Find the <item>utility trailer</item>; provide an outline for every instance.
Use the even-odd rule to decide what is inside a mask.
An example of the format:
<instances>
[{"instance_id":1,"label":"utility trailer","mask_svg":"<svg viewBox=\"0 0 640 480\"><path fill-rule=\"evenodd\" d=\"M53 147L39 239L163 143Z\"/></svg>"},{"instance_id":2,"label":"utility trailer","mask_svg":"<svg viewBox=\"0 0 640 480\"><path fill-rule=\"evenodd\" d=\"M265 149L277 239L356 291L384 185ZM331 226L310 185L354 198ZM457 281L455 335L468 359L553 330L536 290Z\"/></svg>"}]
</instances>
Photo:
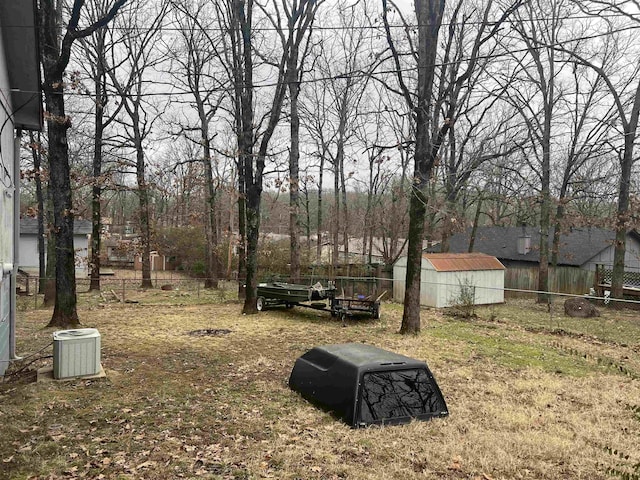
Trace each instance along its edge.
<instances>
[{"instance_id":1,"label":"utility trailer","mask_svg":"<svg viewBox=\"0 0 640 480\"><path fill-rule=\"evenodd\" d=\"M343 322L346 317L364 313L369 315L375 319L380 319L380 303L382 299L386 294L386 291L374 299L372 296L357 295L350 297L344 295L338 296L334 296L330 301L330 307L331 315L340 318Z\"/></svg>"}]
</instances>

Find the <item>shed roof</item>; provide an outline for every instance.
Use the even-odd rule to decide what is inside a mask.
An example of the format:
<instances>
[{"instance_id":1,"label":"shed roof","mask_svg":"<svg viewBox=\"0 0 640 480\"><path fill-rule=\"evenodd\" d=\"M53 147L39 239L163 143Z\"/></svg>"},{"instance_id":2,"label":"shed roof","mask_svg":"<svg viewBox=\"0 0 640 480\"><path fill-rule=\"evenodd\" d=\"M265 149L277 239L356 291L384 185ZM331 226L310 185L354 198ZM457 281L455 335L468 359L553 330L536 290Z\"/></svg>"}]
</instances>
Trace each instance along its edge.
<instances>
[{"instance_id":1,"label":"shed roof","mask_svg":"<svg viewBox=\"0 0 640 480\"><path fill-rule=\"evenodd\" d=\"M38 227L37 218L26 217L28 218L20 218L20 235L38 235ZM92 233L92 224L90 220L74 219L74 235L86 235Z\"/></svg>"},{"instance_id":2,"label":"shed roof","mask_svg":"<svg viewBox=\"0 0 640 480\"><path fill-rule=\"evenodd\" d=\"M470 271L493 270L504 270L505 268L502 264L496 257L480 253L437 253L431 254L425 253L422 257L431 263L436 271L446 272L457 271Z\"/></svg>"}]
</instances>

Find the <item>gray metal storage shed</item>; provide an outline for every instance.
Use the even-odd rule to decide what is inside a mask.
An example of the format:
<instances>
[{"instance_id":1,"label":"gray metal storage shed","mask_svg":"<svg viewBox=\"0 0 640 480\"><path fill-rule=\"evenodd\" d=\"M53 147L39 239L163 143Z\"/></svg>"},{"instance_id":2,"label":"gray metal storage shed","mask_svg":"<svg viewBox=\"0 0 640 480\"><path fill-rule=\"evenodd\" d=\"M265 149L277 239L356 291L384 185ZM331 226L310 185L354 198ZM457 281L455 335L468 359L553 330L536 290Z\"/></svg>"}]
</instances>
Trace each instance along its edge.
<instances>
[{"instance_id":1,"label":"gray metal storage shed","mask_svg":"<svg viewBox=\"0 0 640 480\"><path fill-rule=\"evenodd\" d=\"M496 257L480 253L443 253L429 254L425 253L422 257L421 284L421 290L420 301L421 305L439 308L448 307L457 304L462 296L471 297L474 305L504 303L504 274L505 268ZM401 258L394 264L393 273L394 283L393 296L396 301L404 300L407 260L406 256Z\"/></svg>"}]
</instances>

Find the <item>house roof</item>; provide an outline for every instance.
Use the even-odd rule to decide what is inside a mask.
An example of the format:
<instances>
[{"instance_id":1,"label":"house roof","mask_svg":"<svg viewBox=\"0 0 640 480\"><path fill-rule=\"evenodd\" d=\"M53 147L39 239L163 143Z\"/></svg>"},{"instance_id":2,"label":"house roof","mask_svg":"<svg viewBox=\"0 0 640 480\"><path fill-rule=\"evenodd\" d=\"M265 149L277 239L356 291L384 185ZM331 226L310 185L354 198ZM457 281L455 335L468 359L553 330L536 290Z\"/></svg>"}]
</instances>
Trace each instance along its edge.
<instances>
[{"instance_id":1,"label":"house roof","mask_svg":"<svg viewBox=\"0 0 640 480\"><path fill-rule=\"evenodd\" d=\"M0 5L0 24L5 54L11 92L11 103L15 127L33 130L42 130L42 93L40 81L40 59L38 35L36 25L36 0L1 0Z\"/></svg>"},{"instance_id":2,"label":"house roof","mask_svg":"<svg viewBox=\"0 0 640 480\"><path fill-rule=\"evenodd\" d=\"M376 237L371 238L372 256L384 257L385 249L391 248L392 238ZM363 247L363 239L360 237L352 237L348 241L349 254L364 255L368 254L369 244L367 239ZM402 255L406 255L408 244L405 238L397 238L395 241L394 250L399 250L402 246ZM426 249L430 245L430 241L423 240L423 249ZM340 244L338 248L339 252L344 252L345 250L344 244Z\"/></svg>"},{"instance_id":3,"label":"house roof","mask_svg":"<svg viewBox=\"0 0 640 480\"><path fill-rule=\"evenodd\" d=\"M504 270L505 268L496 257L480 253L425 253L422 257L431 263L436 271L442 272L463 271L500 270Z\"/></svg>"},{"instance_id":4,"label":"house roof","mask_svg":"<svg viewBox=\"0 0 640 480\"><path fill-rule=\"evenodd\" d=\"M540 236L538 227L495 227L478 227L473 250L494 256L501 260L532 262L539 263L539 250ZM599 253L613 245L615 240L615 232L611 230L595 228L575 228L561 235L559 248L558 265L581 266ZM468 252L470 229L463 233L454 234L449 241L449 252ZM531 250L525 254L518 253L518 239L526 235L530 237ZM549 239L550 248L553 238L553 229L551 229ZM632 236L640 240L640 236L635 232L628 232Z\"/></svg>"},{"instance_id":5,"label":"house roof","mask_svg":"<svg viewBox=\"0 0 640 480\"><path fill-rule=\"evenodd\" d=\"M20 234L31 235L38 235L38 225L37 218L32 218L20 218ZM74 235L86 235L92 233L92 224L90 220L86 220L74 219Z\"/></svg>"}]
</instances>

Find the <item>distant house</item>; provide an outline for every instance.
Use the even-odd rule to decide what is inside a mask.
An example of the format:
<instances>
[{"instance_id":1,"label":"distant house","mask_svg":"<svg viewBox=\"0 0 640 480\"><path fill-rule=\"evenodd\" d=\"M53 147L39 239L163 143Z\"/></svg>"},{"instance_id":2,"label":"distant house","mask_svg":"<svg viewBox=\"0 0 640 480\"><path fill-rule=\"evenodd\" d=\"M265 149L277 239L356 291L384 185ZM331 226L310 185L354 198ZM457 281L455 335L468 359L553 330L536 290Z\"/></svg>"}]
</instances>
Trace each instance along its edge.
<instances>
[{"instance_id":1,"label":"distant house","mask_svg":"<svg viewBox=\"0 0 640 480\"><path fill-rule=\"evenodd\" d=\"M104 239L103 243L106 253L106 259L102 263L106 266L111 266L115 267L128 268L134 265L136 245L134 244L132 240L124 240L114 237Z\"/></svg>"},{"instance_id":2,"label":"distant house","mask_svg":"<svg viewBox=\"0 0 640 480\"><path fill-rule=\"evenodd\" d=\"M363 244L363 237L354 237L348 239L348 253L349 263L362 263L381 264L385 263L385 257L391 261L407 253L408 241L404 238L398 238L393 241L389 238L375 237L369 239ZM322 260L327 263L331 263L333 255L333 243L329 241L323 243L322 248ZM338 244L338 257L341 263L344 260L347 250L344 243ZM431 243L423 240L423 249L426 249Z\"/></svg>"},{"instance_id":3,"label":"distant house","mask_svg":"<svg viewBox=\"0 0 640 480\"><path fill-rule=\"evenodd\" d=\"M174 258L170 257L160 254L156 251L150 251L150 267L151 271L171 271L176 269ZM134 269L137 271L142 271L142 256L139 254L135 254Z\"/></svg>"},{"instance_id":4,"label":"distant house","mask_svg":"<svg viewBox=\"0 0 640 480\"><path fill-rule=\"evenodd\" d=\"M540 236L538 227L478 227L473 248L473 252L479 252L494 256L508 268L515 267L538 266L540 258L539 251ZM560 235L558 266L576 267L584 270L595 271L597 264L613 265L615 232L611 230L595 228L575 228ZM640 234L631 230L627 235L625 262L625 269L629 271L640 271ZM449 253L459 253L468 252L470 239L470 229L465 232L453 235L449 240ZM431 252L437 252L440 246L438 244ZM552 233L549 239L551 248Z\"/></svg>"},{"instance_id":5,"label":"distant house","mask_svg":"<svg viewBox=\"0 0 640 480\"><path fill-rule=\"evenodd\" d=\"M486 304L504 303L504 275L505 267L493 256L477 253L440 253L432 254L424 253L422 259L420 301L421 305L439 308L468 303L475 305ZM394 266L393 298L401 302L404 297L406 281L407 256L398 259Z\"/></svg>"},{"instance_id":6,"label":"distant house","mask_svg":"<svg viewBox=\"0 0 640 480\"><path fill-rule=\"evenodd\" d=\"M19 267L24 270L29 271L35 270L37 272L39 266L38 243L38 227L36 218L21 218L20 223L19 250ZM89 239L92 232L92 226L91 221L75 219L74 222L74 234L73 238L76 262L76 274L82 274L88 273L88 261Z\"/></svg>"},{"instance_id":7,"label":"distant house","mask_svg":"<svg viewBox=\"0 0 640 480\"><path fill-rule=\"evenodd\" d=\"M15 295L17 283L18 260L17 256L19 205L20 194L19 143L22 130L42 130L42 112L38 38L35 26L36 16L35 1L0 1L0 105L0 209L0 377L3 376L10 362L15 359L15 324L16 304Z\"/></svg>"}]
</instances>

